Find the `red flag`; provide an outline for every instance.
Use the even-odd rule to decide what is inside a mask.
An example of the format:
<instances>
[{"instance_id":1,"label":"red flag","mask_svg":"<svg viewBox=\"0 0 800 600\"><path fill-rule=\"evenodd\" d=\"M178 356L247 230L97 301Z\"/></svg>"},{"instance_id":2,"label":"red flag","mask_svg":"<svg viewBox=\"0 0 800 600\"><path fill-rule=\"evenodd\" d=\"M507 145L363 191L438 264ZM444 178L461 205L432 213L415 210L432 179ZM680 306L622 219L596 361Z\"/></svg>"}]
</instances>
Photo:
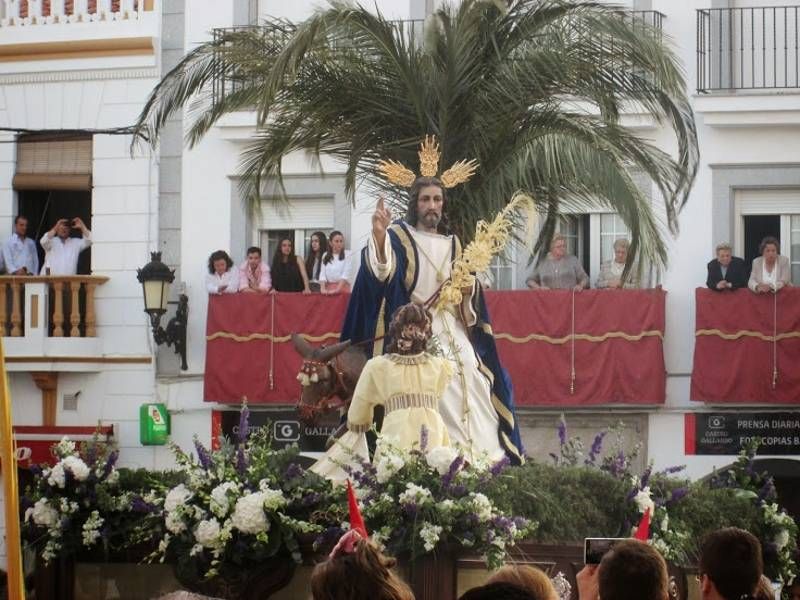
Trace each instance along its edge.
<instances>
[{"instance_id":1,"label":"red flag","mask_svg":"<svg viewBox=\"0 0 800 600\"><path fill-rule=\"evenodd\" d=\"M347 491L349 511L350 523L351 530L357 530L365 540L369 537L364 521L359 508L358 503L349 479L347 481Z\"/></svg>"},{"instance_id":2,"label":"red flag","mask_svg":"<svg viewBox=\"0 0 800 600\"><path fill-rule=\"evenodd\" d=\"M650 518L650 508L648 507L642 517L633 538L641 541L646 542L649 536Z\"/></svg>"}]
</instances>

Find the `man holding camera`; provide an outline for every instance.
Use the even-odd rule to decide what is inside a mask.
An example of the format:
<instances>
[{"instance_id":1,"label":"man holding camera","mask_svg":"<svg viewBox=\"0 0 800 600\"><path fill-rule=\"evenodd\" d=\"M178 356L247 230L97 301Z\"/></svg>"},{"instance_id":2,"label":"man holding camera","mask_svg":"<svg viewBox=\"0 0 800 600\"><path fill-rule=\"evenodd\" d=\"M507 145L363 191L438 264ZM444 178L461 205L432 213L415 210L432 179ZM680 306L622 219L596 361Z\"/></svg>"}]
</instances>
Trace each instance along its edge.
<instances>
[{"instance_id":1,"label":"man holding camera","mask_svg":"<svg viewBox=\"0 0 800 600\"><path fill-rule=\"evenodd\" d=\"M71 219L60 219L41 239L40 243L46 253L41 275L76 275L78 260L80 253L91 245L91 233L79 217ZM70 237L71 228L80 231L82 237L78 238Z\"/></svg>"},{"instance_id":2,"label":"man holding camera","mask_svg":"<svg viewBox=\"0 0 800 600\"><path fill-rule=\"evenodd\" d=\"M662 556L652 546L634 539L624 539L613 545L602 557L599 564L588 564L577 574L578 600L669 600L667 566Z\"/></svg>"}]
</instances>

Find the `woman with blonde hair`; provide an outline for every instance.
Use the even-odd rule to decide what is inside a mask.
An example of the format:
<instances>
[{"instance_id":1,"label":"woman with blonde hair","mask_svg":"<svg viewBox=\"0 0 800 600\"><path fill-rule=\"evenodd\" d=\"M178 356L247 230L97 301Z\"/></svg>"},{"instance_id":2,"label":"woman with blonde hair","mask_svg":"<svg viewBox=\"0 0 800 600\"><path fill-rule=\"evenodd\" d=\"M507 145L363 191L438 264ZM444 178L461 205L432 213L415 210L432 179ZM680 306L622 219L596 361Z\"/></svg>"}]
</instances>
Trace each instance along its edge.
<instances>
[{"instance_id":1,"label":"woman with blonde hair","mask_svg":"<svg viewBox=\"0 0 800 600\"><path fill-rule=\"evenodd\" d=\"M538 264L533 273L526 282L530 289L571 289L575 291L580 291L589 287L589 278L578 260L575 256L567 254L567 245L565 236L557 234L551 239L549 255Z\"/></svg>"},{"instance_id":2,"label":"woman with blonde hair","mask_svg":"<svg viewBox=\"0 0 800 600\"><path fill-rule=\"evenodd\" d=\"M559 600L558 595L550 579L542 570L530 565L505 565L493 573L487 581L487 584L502 582L512 584L526 591L532 596L538 600Z\"/></svg>"}]
</instances>

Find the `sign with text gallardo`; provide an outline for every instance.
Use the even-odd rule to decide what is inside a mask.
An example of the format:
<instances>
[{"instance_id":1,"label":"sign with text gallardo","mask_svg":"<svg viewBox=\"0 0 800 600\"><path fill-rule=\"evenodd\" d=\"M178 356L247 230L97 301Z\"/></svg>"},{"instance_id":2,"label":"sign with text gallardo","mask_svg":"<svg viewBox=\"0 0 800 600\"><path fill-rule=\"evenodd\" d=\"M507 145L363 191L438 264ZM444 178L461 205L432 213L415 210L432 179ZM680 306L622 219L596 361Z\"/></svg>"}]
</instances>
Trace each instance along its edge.
<instances>
[{"instance_id":1,"label":"sign with text gallardo","mask_svg":"<svg viewBox=\"0 0 800 600\"><path fill-rule=\"evenodd\" d=\"M702 412L685 414L685 455L737 455L744 444L755 440L759 442L758 455L800 455L800 411L795 412Z\"/></svg>"}]
</instances>

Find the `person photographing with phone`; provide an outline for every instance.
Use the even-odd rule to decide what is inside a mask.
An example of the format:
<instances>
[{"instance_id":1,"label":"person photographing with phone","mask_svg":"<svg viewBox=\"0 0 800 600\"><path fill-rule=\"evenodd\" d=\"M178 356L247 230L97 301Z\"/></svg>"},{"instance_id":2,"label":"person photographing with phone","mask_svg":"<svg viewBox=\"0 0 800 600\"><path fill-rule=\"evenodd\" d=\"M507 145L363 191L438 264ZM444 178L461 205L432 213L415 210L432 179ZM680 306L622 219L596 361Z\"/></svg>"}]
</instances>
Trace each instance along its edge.
<instances>
[{"instance_id":1,"label":"person photographing with phone","mask_svg":"<svg viewBox=\"0 0 800 600\"><path fill-rule=\"evenodd\" d=\"M667 564L658 551L646 543L635 539L605 540L612 543L605 544L605 552L589 552L587 543L586 566L577 574L578 600L669 600Z\"/></svg>"},{"instance_id":2,"label":"person photographing with phone","mask_svg":"<svg viewBox=\"0 0 800 600\"><path fill-rule=\"evenodd\" d=\"M80 218L76 217L71 219L62 218L57 221L53 228L44 234L40 241L41 246L45 251L45 258L41 273L43 275L76 275L79 255L83 251L91 245L91 232ZM81 234L80 238L69 237L72 229L78 230Z\"/></svg>"}]
</instances>

